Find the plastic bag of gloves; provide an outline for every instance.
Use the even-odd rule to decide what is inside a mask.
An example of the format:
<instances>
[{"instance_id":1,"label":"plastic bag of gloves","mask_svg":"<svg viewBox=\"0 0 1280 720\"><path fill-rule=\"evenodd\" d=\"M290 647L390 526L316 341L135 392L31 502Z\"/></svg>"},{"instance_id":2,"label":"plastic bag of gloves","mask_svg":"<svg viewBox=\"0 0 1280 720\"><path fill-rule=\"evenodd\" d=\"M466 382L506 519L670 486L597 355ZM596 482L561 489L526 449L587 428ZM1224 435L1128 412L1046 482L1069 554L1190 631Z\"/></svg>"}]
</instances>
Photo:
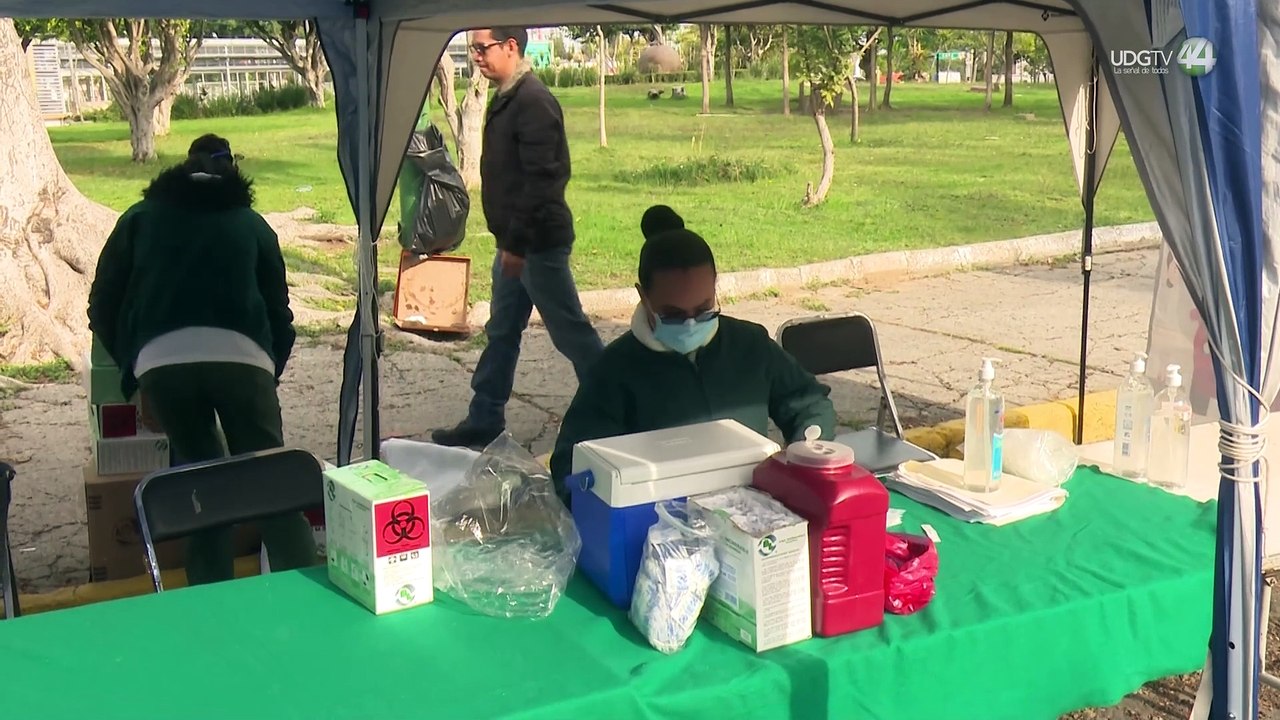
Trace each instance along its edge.
<instances>
[{"instance_id":1,"label":"plastic bag of gloves","mask_svg":"<svg viewBox=\"0 0 1280 720\"><path fill-rule=\"evenodd\" d=\"M1078 454L1074 445L1061 435L1049 431L1030 429L1005 429L1003 443L1003 469L1012 474L1040 484L1055 486L1060 486L1070 478L1078 466Z\"/></svg>"},{"instance_id":2,"label":"plastic bag of gloves","mask_svg":"<svg viewBox=\"0 0 1280 720\"><path fill-rule=\"evenodd\" d=\"M703 519L690 516L684 501L667 501L656 505L658 521L649 529L632 599L630 618L654 648L665 654L675 653L683 647L693 632L710 587L720 571L712 531Z\"/></svg>"},{"instance_id":3,"label":"plastic bag of gloves","mask_svg":"<svg viewBox=\"0 0 1280 720\"><path fill-rule=\"evenodd\" d=\"M503 433L478 456L460 483L430 500L435 586L483 614L499 617L545 617L551 614L565 590L574 571L582 540L567 509L557 496L548 470L507 433Z\"/></svg>"}]
</instances>

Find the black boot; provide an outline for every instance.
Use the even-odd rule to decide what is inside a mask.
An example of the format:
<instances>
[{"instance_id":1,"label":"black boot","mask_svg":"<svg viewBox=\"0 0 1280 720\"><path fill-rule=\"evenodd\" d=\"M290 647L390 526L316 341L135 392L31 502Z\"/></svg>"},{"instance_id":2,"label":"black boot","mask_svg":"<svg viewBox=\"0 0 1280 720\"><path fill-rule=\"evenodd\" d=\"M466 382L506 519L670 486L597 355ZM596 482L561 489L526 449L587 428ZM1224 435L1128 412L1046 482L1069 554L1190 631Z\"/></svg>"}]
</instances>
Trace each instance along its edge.
<instances>
[{"instance_id":1,"label":"black boot","mask_svg":"<svg viewBox=\"0 0 1280 720\"><path fill-rule=\"evenodd\" d=\"M481 451L491 443L503 432L504 428L482 428L474 426L465 421L452 428L434 430L431 435L432 442L438 445L453 447L466 447Z\"/></svg>"}]
</instances>

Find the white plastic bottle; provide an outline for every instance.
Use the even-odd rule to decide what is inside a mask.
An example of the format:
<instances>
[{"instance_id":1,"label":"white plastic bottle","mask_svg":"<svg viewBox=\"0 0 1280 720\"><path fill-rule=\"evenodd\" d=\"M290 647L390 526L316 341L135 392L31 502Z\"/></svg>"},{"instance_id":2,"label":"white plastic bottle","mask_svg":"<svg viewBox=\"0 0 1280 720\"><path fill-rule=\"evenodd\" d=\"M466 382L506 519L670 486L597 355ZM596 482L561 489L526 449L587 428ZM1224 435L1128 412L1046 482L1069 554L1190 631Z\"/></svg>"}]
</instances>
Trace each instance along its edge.
<instances>
[{"instance_id":1,"label":"white plastic bottle","mask_svg":"<svg viewBox=\"0 0 1280 720\"><path fill-rule=\"evenodd\" d=\"M1131 364L1130 372L1119 389L1117 399L1113 466L1116 473L1131 480L1145 480L1147 475L1151 440L1151 430L1155 396L1154 388L1146 376L1146 354L1138 352Z\"/></svg>"},{"instance_id":2,"label":"white plastic bottle","mask_svg":"<svg viewBox=\"0 0 1280 720\"><path fill-rule=\"evenodd\" d=\"M1002 449L1004 414L1004 399L993 387L995 359L983 358L978 383L967 396L964 448L964 485L967 490L978 492L993 492L999 488L1002 474Z\"/></svg>"},{"instance_id":3,"label":"white plastic bottle","mask_svg":"<svg viewBox=\"0 0 1280 720\"><path fill-rule=\"evenodd\" d=\"M1180 488L1186 485L1190 444L1190 426L1193 413L1183 386L1179 365L1169 365L1166 370L1166 386L1156 398L1153 414L1148 477L1151 484L1168 488Z\"/></svg>"}]
</instances>

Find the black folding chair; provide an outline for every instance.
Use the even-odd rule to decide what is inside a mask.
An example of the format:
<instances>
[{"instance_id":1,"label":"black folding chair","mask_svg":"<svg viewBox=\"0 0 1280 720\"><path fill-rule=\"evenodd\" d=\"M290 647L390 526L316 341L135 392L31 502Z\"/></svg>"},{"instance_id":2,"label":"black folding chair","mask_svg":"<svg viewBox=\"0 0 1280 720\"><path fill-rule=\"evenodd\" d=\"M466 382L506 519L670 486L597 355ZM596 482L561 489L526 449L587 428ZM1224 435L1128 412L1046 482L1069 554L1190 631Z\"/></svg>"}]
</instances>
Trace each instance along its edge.
<instances>
[{"instance_id":1,"label":"black folding chair","mask_svg":"<svg viewBox=\"0 0 1280 720\"><path fill-rule=\"evenodd\" d=\"M875 427L901 438L903 431L896 407L886 379L876 331L871 320L865 314L853 313L845 315L819 316L792 320L784 324L778 331L778 341L810 374L819 375L874 367L877 374L881 395ZM886 414L892 421L892 427L885 428Z\"/></svg>"},{"instance_id":2,"label":"black folding chair","mask_svg":"<svg viewBox=\"0 0 1280 720\"><path fill-rule=\"evenodd\" d=\"M875 368L881 393L875 426L838 437L838 441L853 448L859 464L875 474L889 473L908 460L936 460L934 455L903 440L903 430L896 406L886 378L876 330L871 320L860 312L844 315L825 315L788 321L778 330L778 342L808 371L817 376L843 371Z\"/></svg>"},{"instance_id":3,"label":"black folding chair","mask_svg":"<svg viewBox=\"0 0 1280 720\"><path fill-rule=\"evenodd\" d=\"M195 533L256 521L287 513L306 511L323 506L323 462L312 453L299 449L276 449L157 471L145 477L135 489L135 500L145 548L147 564L157 592L164 591L155 547L157 543L189 536Z\"/></svg>"},{"instance_id":4,"label":"black folding chair","mask_svg":"<svg viewBox=\"0 0 1280 720\"><path fill-rule=\"evenodd\" d=\"M11 485L16 475L15 471L9 464L0 462L0 598L3 602L5 619L11 619L20 615L20 604L10 546L8 532L8 516L11 499Z\"/></svg>"}]
</instances>

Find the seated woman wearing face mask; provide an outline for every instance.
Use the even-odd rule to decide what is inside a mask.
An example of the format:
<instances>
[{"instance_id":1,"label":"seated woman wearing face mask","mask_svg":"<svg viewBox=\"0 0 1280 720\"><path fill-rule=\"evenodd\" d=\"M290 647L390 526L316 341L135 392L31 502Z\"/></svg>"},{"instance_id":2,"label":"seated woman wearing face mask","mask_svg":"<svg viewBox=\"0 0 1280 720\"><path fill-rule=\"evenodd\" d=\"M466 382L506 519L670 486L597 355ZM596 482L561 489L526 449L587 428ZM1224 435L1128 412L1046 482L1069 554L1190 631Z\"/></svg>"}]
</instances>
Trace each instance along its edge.
<instances>
[{"instance_id":1,"label":"seated woman wearing face mask","mask_svg":"<svg viewBox=\"0 0 1280 720\"><path fill-rule=\"evenodd\" d=\"M551 462L551 474L559 485L571 471L573 448L578 442L730 418L763 435L767 432L771 418L789 442L803 439L804 430L811 425L821 426L825 440L834 436L835 414L827 389L778 345L761 325L721 315L716 296L716 270L712 250L700 236L684 228L681 218L663 205L648 210L641 224L647 238L640 253L637 289L641 297L628 332L610 344L581 384L563 420Z\"/></svg>"}]
</instances>

